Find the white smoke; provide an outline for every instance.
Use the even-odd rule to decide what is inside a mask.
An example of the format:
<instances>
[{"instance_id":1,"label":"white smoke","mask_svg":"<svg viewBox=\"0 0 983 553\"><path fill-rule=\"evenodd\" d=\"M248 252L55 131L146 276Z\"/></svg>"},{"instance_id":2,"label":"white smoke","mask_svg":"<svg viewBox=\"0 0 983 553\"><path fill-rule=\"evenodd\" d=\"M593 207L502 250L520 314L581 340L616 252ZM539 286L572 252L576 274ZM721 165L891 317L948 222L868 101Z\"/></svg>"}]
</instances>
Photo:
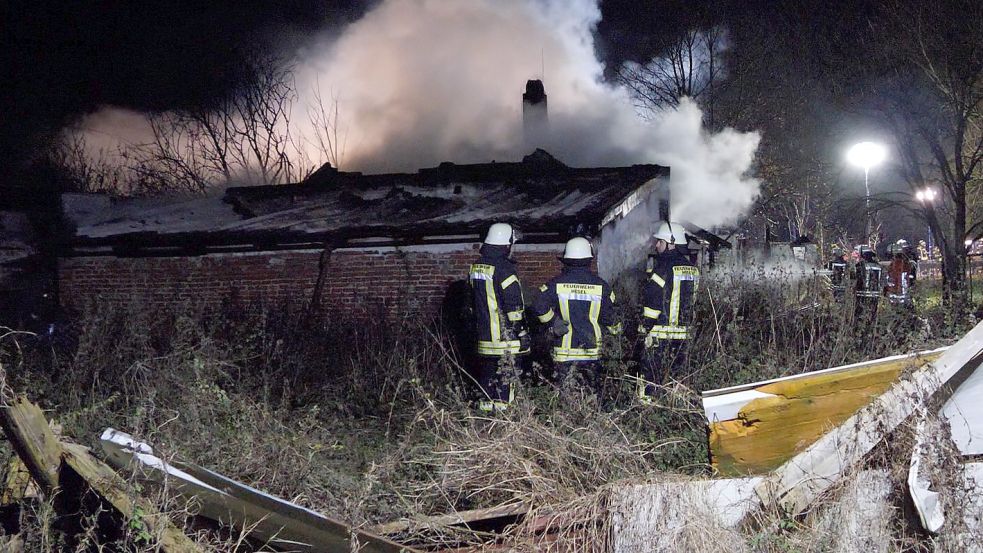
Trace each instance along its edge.
<instances>
[{"instance_id":1,"label":"white smoke","mask_svg":"<svg viewBox=\"0 0 983 553\"><path fill-rule=\"evenodd\" d=\"M297 54L296 80L298 97L293 107L292 131L302 155L314 162L326 160L317 147L309 116L316 101L337 103L327 108L330 114L337 106L337 138L343 142L342 169L368 172L411 171L450 160L459 163L513 160L522 158L521 95L527 78L543 78L548 96L551 138L545 149L572 167L655 163L671 167L673 217L709 227L734 223L755 200L760 183L748 176L760 136L731 130L708 134L703 128L699 106L685 99L678 108L641 120L623 88L603 81L603 64L595 57L593 32L601 16L597 0L385 0L338 34L321 36ZM618 225L618 238L650 233L658 211L653 211L637 223ZM109 134L95 122L113 120L101 114L87 122L88 129Z\"/></svg>"}]
</instances>

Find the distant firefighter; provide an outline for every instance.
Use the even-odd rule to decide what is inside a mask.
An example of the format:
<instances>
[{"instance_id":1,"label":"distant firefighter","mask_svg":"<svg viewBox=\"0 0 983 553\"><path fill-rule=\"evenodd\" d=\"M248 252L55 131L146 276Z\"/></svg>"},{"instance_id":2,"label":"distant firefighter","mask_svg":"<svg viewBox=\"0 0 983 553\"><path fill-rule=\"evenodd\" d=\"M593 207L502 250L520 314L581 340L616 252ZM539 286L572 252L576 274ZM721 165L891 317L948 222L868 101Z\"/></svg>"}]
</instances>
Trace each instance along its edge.
<instances>
[{"instance_id":1,"label":"distant firefighter","mask_svg":"<svg viewBox=\"0 0 983 553\"><path fill-rule=\"evenodd\" d=\"M859 331L865 335L871 330L876 322L879 298L881 290L882 274L882 268L878 262L874 251L867 245L859 245L854 249L859 256L854 272L855 289L854 321Z\"/></svg>"},{"instance_id":2,"label":"distant firefighter","mask_svg":"<svg viewBox=\"0 0 983 553\"><path fill-rule=\"evenodd\" d=\"M477 339L478 367L478 379L483 395L479 402L479 409L488 412L505 410L514 398L514 382L522 371L524 361L530 350L531 341L525 320L525 308L523 296L515 265L510 256L517 235L509 224L497 223L491 226L480 251L480 256L470 269L470 279Z\"/></svg>"},{"instance_id":3,"label":"distant firefighter","mask_svg":"<svg viewBox=\"0 0 983 553\"><path fill-rule=\"evenodd\" d=\"M828 278L829 288L835 300L842 301L845 296L848 282L848 274L849 264L848 257L844 251L838 247L831 248L831 258L827 263L826 268L829 273Z\"/></svg>"},{"instance_id":4,"label":"distant firefighter","mask_svg":"<svg viewBox=\"0 0 983 553\"><path fill-rule=\"evenodd\" d=\"M586 238L578 237L568 240L561 260L564 266L561 274L540 287L540 293L532 308L539 321L547 326L551 344L551 356L554 363L555 379L561 390L566 391L575 387L584 386L598 394L600 381L600 360L603 344L603 328L612 335L620 333L621 325L616 321L614 309L615 295L609 284L591 270L594 249Z\"/></svg>"},{"instance_id":5,"label":"distant firefighter","mask_svg":"<svg viewBox=\"0 0 983 553\"><path fill-rule=\"evenodd\" d=\"M884 293L892 305L911 305L911 289L916 276L914 260L910 257L911 253L905 240L900 240L889 247L892 259L887 272L887 284L884 289Z\"/></svg>"},{"instance_id":6,"label":"distant firefighter","mask_svg":"<svg viewBox=\"0 0 983 553\"><path fill-rule=\"evenodd\" d=\"M700 275L698 270L677 245L686 246L685 229L678 223L673 224L662 222L653 237L657 254L651 271L643 289L643 313L639 330L644 340L644 348L640 361L644 380L639 382L638 393L639 399L645 403L650 403L655 392L655 384L662 384L667 377L676 373L686 360L686 348L690 336L695 296L698 287Z\"/></svg>"}]
</instances>

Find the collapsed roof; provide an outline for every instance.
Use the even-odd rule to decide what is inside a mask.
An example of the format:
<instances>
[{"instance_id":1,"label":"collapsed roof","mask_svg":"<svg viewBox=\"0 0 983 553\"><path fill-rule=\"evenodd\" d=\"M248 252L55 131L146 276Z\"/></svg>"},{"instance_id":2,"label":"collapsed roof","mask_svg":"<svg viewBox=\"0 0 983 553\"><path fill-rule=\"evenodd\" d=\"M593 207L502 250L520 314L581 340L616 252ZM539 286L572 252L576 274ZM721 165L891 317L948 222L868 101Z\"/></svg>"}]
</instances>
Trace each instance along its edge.
<instances>
[{"instance_id":1,"label":"collapsed roof","mask_svg":"<svg viewBox=\"0 0 983 553\"><path fill-rule=\"evenodd\" d=\"M493 222L508 221L521 228L526 242L556 242L569 236L576 229L592 233L611 220L625 214L652 193L668 201L668 167L653 165L607 168L570 168L539 149L521 162L462 165L447 163L415 173L370 175L338 171L327 165L299 184L227 188L223 196L168 201L136 199L114 201L105 196L66 195L63 199L64 214L75 230L70 239L73 252L87 255L108 248L116 255L174 248L192 249L238 246L266 249L297 247L305 243L356 245L410 244L472 241Z\"/></svg>"}]
</instances>

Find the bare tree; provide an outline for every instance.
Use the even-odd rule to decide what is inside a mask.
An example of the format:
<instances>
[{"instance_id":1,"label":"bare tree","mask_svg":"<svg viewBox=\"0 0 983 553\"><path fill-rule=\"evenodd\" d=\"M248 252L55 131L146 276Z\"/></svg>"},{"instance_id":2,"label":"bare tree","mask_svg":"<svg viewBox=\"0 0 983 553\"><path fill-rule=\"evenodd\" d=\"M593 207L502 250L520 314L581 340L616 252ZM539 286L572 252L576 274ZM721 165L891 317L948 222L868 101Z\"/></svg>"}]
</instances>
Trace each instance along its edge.
<instances>
[{"instance_id":1,"label":"bare tree","mask_svg":"<svg viewBox=\"0 0 983 553\"><path fill-rule=\"evenodd\" d=\"M153 136L151 142L137 149L133 169L145 183L158 183L159 188L175 188L192 192L201 192L213 185L237 180L261 184L276 184L290 181L300 176L292 159L294 142L291 136L291 109L296 96L291 70L277 58L259 55L245 69L244 86L234 94L215 105L188 110L171 111L151 116L149 120Z\"/></svg>"},{"instance_id":2,"label":"bare tree","mask_svg":"<svg viewBox=\"0 0 983 553\"><path fill-rule=\"evenodd\" d=\"M51 145L46 152L48 160L56 167L61 168L69 183L69 190L76 192L128 192L128 172L125 166L118 161L123 152L110 153L103 150L94 153L90 151L89 144L82 133L66 129Z\"/></svg>"},{"instance_id":3,"label":"bare tree","mask_svg":"<svg viewBox=\"0 0 983 553\"><path fill-rule=\"evenodd\" d=\"M882 16L876 23L874 41L880 55L878 61L891 68L880 86L872 89L870 104L891 134L899 160L899 170L913 191L932 186L942 193L941 202L923 204L922 212L940 246L943 260L943 280L947 298L960 297L964 291L967 252L965 241L983 235L983 218L970 223L974 206L969 202L978 192L983 166L983 34L983 4L969 0L928 1L908 0L887 0L882 6Z\"/></svg>"},{"instance_id":4,"label":"bare tree","mask_svg":"<svg viewBox=\"0 0 983 553\"><path fill-rule=\"evenodd\" d=\"M329 163L335 168L340 170L344 161L347 139L347 132L342 132L340 126L339 98L332 96L327 108L318 83L313 91L314 105L308 107L308 117L313 129L314 138L307 141L315 148L321 158Z\"/></svg>"},{"instance_id":5,"label":"bare tree","mask_svg":"<svg viewBox=\"0 0 983 553\"><path fill-rule=\"evenodd\" d=\"M724 75L721 58L726 46L726 32L720 27L710 27L706 29L688 31L666 44L660 55L643 64L627 61L618 71L617 78L632 94L641 113L676 107L685 96L697 101L705 111L708 126L714 127L714 109L713 94L716 86Z\"/></svg>"}]
</instances>

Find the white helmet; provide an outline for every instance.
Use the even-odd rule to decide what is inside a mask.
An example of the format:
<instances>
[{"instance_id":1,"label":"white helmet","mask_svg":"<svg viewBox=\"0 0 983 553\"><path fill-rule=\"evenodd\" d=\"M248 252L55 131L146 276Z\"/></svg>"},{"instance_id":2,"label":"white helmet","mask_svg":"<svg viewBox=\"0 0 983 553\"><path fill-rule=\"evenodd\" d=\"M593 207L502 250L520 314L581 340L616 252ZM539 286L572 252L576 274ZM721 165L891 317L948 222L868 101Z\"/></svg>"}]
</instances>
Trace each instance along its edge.
<instances>
[{"instance_id":1,"label":"white helmet","mask_svg":"<svg viewBox=\"0 0 983 553\"><path fill-rule=\"evenodd\" d=\"M671 229L675 244L684 246L687 245L686 229L681 223L677 222L671 224Z\"/></svg>"},{"instance_id":2,"label":"white helmet","mask_svg":"<svg viewBox=\"0 0 983 553\"><path fill-rule=\"evenodd\" d=\"M586 239L582 237L576 237L567 241L563 255L563 259L589 259L593 257L593 251L591 243Z\"/></svg>"},{"instance_id":3,"label":"white helmet","mask_svg":"<svg viewBox=\"0 0 983 553\"><path fill-rule=\"evenodd\" d=\"M485 239L483 243L490 245L500 245L509 246L513 244L514 240L514 235L513 228L508 223L494 223L489 229Z\"/></svg>"},{"instance_id":4,"label":"white helmet","mask_svg":"<svg viewBox=\"0 0 983 553\"><path fill-rule=\"evenodd\" d=\"M659 226L657 230L653 235L653 238L666 241L668 243L674 243L674 237L671 225L668 222L662 221Z\"/></svg>"},{"instance_id":5,"label":"white helmet","mask_svg":"<svg viewBox=\"0 0 983 553\"><path fill-rule=\"evenodd\" d=\"M653 238L666 241L667 243L685 246L688 242L685 233L685 229L681 223L671 223L663 221L660 224L657 231L653 234Z\"/></svg>"}]
</instances>

